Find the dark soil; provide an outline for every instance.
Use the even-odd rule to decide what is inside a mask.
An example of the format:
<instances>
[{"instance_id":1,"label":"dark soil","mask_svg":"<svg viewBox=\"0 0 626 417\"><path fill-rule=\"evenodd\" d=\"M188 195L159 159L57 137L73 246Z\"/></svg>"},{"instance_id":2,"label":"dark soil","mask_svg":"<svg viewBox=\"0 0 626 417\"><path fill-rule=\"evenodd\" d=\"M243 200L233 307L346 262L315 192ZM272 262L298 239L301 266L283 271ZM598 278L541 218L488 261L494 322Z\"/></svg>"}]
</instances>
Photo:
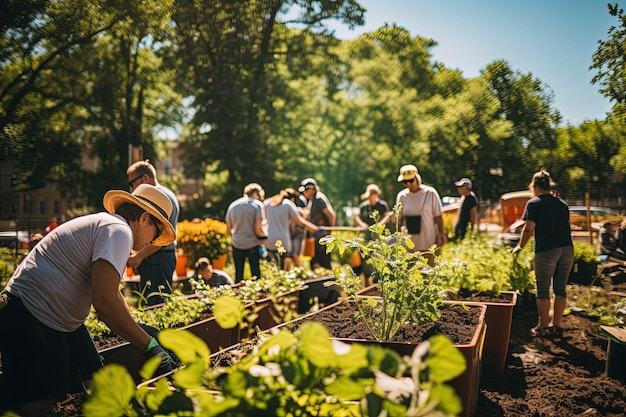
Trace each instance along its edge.
<instances>
[{"instance_id":1,"label":"dark soil","mask_svg":"<svg viewBox=\"0 0 626 417\"><path fill-rule=\"evenodd\" d=\"M482 375L475 417L622 417L626 415L626 382L608 377L605 372L608 338L600 332L599 323L592 318L577 314L569 314L563 320L564 334L562 339L532 338L528 331L538 322L534 302L521 300L514 310L510 344L505 370L501 375ZM71 396L56 408L55 416L77 416L82 396ZM621 298L626 295L626 284L613 285L605 281L603 290Z\"/></svg>"}]
</instances>

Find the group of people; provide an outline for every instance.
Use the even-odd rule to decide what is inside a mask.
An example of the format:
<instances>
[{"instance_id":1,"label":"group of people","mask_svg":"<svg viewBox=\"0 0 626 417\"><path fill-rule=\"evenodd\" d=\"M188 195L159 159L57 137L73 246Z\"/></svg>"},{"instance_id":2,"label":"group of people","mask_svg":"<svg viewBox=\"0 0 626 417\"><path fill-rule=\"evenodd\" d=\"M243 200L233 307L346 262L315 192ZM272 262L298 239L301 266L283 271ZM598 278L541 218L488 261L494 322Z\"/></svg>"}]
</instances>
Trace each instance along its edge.
<instances>
[{"instance_id":1,"label":"group of people","mask_svg":"<svg viewBox=\"0 0 626 417\"><path fill-rule=\"evenodd\" d=\"M327 232L326 228L334 226L336 221L336 214L326 195L320 191L315 179L307 178L301 182L298 195L292 188L286 188L270 198L265 199L265 190L257 183L250 183L244 187L243 196L232 202L228 207L226 213L227 232L231 237L232 252L235 269L235 282L240 282L244 277L244 267L247 260L252 277L261 277L260 260L266 256L278 263L281 268L288 269L293 262L296 266L300 266L299 256L305 232L314 237L317 242ZM330 269L330 255L317 243L314 255L311 260L311 267L322 267Z\"/></svg>"},{"instance_id":2,"label":"group of people","mask_svg":"<svg viewBox=\"0 0 626 417\"><path fill-rule=\"evenodd\" d=\"M243 196L232 202L226 212L227 231L231 235L232 251L235 268L235 282L242 281L244 274L244 264L248 262L252 276L260 277L260 259L267 255L270 260L279 263L281 268L289 269L292 264L300 267L300 256L306 237L315 242L310 266L331 269L331 256L319 242L320 238L328 234L336 224L336 213L327 196L321 192L317 182L313 177L302 180L297 192L292 188L287 188L265 200L265 192L259 183L250 183L244 187ZM404 183L406 188L398 193L396 203L402 203L398 225L411 236L416 251L426 252L434 245L439 249L447 240L443 224L441 199L436 189L423 183L417 168L413 164L401 167L397 181ZM454 182L461 197L460 207L454 227L456 238L463 238L469 228L474 231L478 228L478 199L472 189L472 181L466 177ZM377 184L369 184L366 188L355 222L365 230L376 221L371 215L375 210L380 214L378 222L389 223L393 215L388 203L380 198L381 190Z\"/></svg>"},{"instance_id":3,"label":"group of people","mask_svg":"<svg viewBox=\"0 0 626 417\"><path fill-rule=\"evenodd\" d=\"M131 191L111 190L104 195L103 204L106 211L76 218L57 226L38 242L19 265L6 286L0 293L0 332L11 337L0 337L2 365L7 390L0 411L12 410L23 416L45 415L58 396L75 391L90 380L94 372L103 365L84 323L92 307L109 328L137 348L148 358L156 356L161 359L157 373L164 373L176 367L172 358L159 344L152 331L132 316L118 286L128 265L142 276L142 285L156 290L170 286L175 264L176 226L179 208L174 193L157 183L154 167L147 161L140 161L130 166L127 172ZM248 260L253 275L260 276L258 264L264 248L277 260L290 258L296 264L302 230L315 238L316 246L311 266L320 266L330 269L330 256L318 241L336 224L335 210L312 177L301 181L298 194L289 187L265 201L263 188L254 182L245 186L243 195L229 206L226 215L228 232L231 236L237 282L243 278L243 263ZM536 236L537 304L540 322L532 331L535 336L561 332L560 324L565 302L565 285L573 260L567 205L550 193L551 179L546 171L534 174L530 187L536 196L527 203L524 216L526 224L516 253L527 243L531 234ZM415 165L404 165L396 179L407 187L396 195L396 203L402 203L397 224L411 236L417 251L426 251L434 245L440 249L447 241L443 226L441 198L435 188L424 184ZM477 228L477 202L470 179L463 178L455 183L462 197L461 206L455 225L455 237L463 238L469 226ZM364 226L374 224L370 214L375 210L389 217L389 205L380 198L380 187L371 183L363 196L359 217ZM215 276L215 284L232 282L211 270L209 260L200 258L196 265L197 274L203 278ZM556 296L552 321L548 318L550 285Z\"/></svg>"}]
</instances>

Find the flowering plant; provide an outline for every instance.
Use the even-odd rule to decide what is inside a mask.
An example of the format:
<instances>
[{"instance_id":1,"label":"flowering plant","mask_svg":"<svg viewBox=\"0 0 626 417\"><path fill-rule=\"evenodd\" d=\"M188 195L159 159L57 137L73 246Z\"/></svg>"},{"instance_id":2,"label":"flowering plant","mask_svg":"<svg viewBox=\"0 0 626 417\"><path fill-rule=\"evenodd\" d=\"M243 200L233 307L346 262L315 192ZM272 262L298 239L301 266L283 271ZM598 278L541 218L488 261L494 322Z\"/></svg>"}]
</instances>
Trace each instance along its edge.
<instances>
[{"instance_id":1,"label":"flowering plant","mask_svg":"<svg viewBox=\"0 0 626 417\"><path fill-rule=\"evenodd\" d=\"M227 254L230 242L227 234L226 223L213 219L207 218L202 220L196 219L191 221L185 220L177 224L177 245L189 258L189 264L191 267L197 259L204 256L211 260L215 260L221 255Z\"/></svg>"}]
</instances>

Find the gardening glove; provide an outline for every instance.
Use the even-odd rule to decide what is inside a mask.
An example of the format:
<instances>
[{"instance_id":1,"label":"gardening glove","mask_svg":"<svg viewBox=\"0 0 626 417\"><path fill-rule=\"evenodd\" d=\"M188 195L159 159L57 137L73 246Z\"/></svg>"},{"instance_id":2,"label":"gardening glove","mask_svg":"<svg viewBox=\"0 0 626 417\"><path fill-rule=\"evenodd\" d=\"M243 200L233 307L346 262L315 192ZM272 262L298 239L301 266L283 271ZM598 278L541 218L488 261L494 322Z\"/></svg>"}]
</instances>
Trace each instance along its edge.
<instances>
[{"instance_id":1,"label":"gardening glove","mask_svg":"<svg viewBox=\"0 0 626 417\"><path fill-rule=\"evenodd\" d=\"M159 356L161 358L161 362L156 371L155 376L158 376L166 373L176 368L176 364L168 353L163 349L158 342L155 337L151 337L149 342L147 346L142 351L142 353L147 360L155 356Z\"/></svg>"},{"instance_id":2,"label":"gardening glove","mask_svg":"<svg viewBox=\"0 0 626 417\"><path fill-rule=\"evenodd\" d=\"M137 323L146 333L152 337L156 338L159 332L159 329L153 326L149 325L141 320L138 320Z\"/></svg>"},{"instance_id":3,"label":"gardening glove","mask_svg":"<svg viewBox=\"0 0 626 417\"><path fill-rule=\"evenodd\" d=\"M511 251L512 254L515 255L519 253L522 249L519 245L517 246L515 246Z\"/></svg>"}]
</instances>

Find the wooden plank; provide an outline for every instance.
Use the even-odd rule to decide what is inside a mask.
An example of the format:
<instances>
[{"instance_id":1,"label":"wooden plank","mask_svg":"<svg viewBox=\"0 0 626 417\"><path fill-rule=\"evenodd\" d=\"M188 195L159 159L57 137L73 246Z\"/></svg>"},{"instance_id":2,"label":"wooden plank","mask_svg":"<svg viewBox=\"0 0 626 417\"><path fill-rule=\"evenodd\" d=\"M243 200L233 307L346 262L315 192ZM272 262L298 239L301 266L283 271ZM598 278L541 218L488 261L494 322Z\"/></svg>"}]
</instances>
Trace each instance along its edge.
<instances>
[{"instance_id":1,"label":"wooden plank","mask_svg":"<svg viewBox=\"0 0 626 417\"><path fill-rule=\"evenodd\" d=\"M606 334L614 341L622 344L626 344L626 329L616 327L601 325L600 329Z\"/></svg>"}]
</instances>

